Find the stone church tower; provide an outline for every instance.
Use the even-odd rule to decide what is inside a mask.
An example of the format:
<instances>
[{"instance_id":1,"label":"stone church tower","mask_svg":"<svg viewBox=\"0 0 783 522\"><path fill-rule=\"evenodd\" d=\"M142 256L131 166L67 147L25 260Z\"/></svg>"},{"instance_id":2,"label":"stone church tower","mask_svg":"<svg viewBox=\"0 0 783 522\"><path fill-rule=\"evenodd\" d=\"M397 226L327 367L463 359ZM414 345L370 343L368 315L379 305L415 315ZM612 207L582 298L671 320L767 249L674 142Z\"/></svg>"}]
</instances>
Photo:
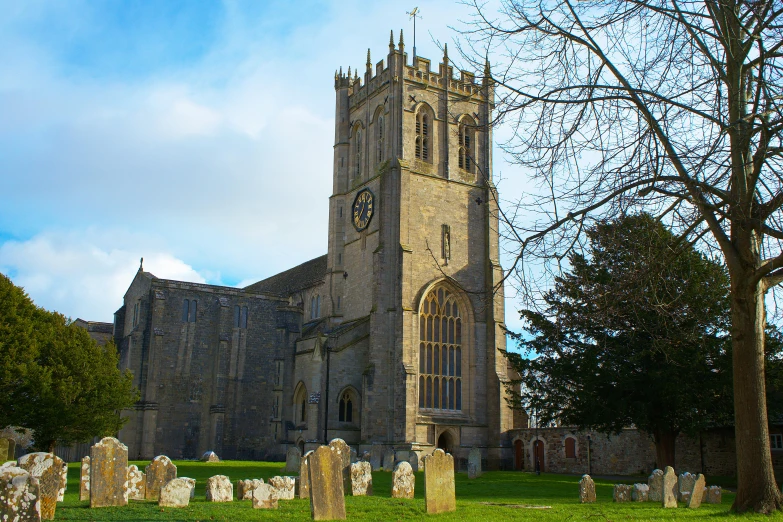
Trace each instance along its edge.
<instances>
[{"instance_id":1,"label":"stone church tower","mask_svg":"<svg viewBox=\"0 0 783 522\"><path fill-rule=\"evenodd\" d=\"M477 84L472 74L462 71L456 79L446 53L434 72L430 60L415 56L409 64L401 32L398 47L391 38L387 58L373 65L368 52L364 75L335 73L336 104L333 187L330 205L327 268L322 290L322 322L297 343L294 376L294 426L306 428L294 435L299 445L340 437L364 450L396 449L399 458L407 452L428 453L436 446L445 447L459 458L473 446L483 447L490 468L512 459L506 435L513 422L501 382L506 378L504 310L498 250L497 196L492 182L491 129L494 89L487 80Z\"/></svg>"}]
</instances>

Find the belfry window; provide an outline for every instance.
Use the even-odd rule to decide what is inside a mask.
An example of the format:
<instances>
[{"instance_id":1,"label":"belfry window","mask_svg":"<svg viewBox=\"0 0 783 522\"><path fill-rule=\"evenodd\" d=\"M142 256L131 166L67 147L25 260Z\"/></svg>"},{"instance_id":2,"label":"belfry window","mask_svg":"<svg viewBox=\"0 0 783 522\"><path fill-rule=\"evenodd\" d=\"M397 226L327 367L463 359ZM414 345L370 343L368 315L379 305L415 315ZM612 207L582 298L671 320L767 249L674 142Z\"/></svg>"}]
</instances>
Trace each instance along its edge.
<instances>
[{"instance_id":1,"label":"belfry window","mask_svg":"<svg viewBox=\"0 0 783 522\"><path fill-rule=\"evenodd\" d=\"M431 121L430 116L425 109L420 109L416 115L416 127L415 148L415 158L430 161L430 141L431 137L430 135Z\"/></svg>"},{"instance_id":2,"label":"belfry window","mask_svg":"<svg viewBox=\"0 0 783 522\"><path fill-rule=\"evenodd\" d=\"M355 163L356 179L362 179L362 134L361 129L357 129L355 135L356 136L355 143Z\"/></svg>"},{"instance_id":3,"label":"belfry window","mask_svg":"<svg viewBox=\"0 0 783 522\"><path fill-rule=\"evenodd\" d=\"M182 322L196 322L197 302L195 299L193 300L184 299L183 303L182 318Z\"/></svg>"},{"instance_id":4,"label":"belfry window","mask_svg":"<svg viewBox=\"0 0 783 522\"><path fill-rule=\"evenodd\" d=\"M458 139L459 151L458 164L459 168L470 172L474 172L475 161L474 160L474 149L475 125L473 121L470 117L465 117L459 122Z\"/></svg>"},{"instance_id":5,"label":"belfry window","mask_svg":"<svg viewBox=\"0 0 783 522\"><path fill-rule=\"evenodd\" d=\"M461 371L462 337L462 314L455 296L444 287L437 287L428 293L422 304L419 317L420 329L419 378L419 407L443 410L462 410L462 375Z\"/></svg>"},{"instance_id":6,"label":"belfry window","mask_svg":"<svg viewBox=\"0 0 783 522\"><path fill-rule=\"evenodd\" d=\"M377 124L377 162L380 163L384 160L384 120L383 116L379 114L378 116L376 126Z\"/></svg>"}]
</instances>

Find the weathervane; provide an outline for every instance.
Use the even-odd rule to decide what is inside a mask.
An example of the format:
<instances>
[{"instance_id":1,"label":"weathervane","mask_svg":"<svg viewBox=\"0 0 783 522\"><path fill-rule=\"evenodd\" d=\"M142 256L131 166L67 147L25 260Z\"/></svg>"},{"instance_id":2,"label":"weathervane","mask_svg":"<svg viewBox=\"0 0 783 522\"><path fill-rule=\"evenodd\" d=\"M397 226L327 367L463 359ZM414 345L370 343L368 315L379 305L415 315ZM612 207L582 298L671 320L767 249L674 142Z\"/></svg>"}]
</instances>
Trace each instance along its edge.
<instances>
[{"instance_id":1,"label":"weathervane","mask_svg":"<svg viewBox=\"0 0 783 522\"><path fill-rule=\"evenodd\" d=\"M406 12L413 21L414 26L413 37L413 57L416 58L416 18L421 18L418 7L414 7L412 11Z\"/></svg>"}]
</instances>

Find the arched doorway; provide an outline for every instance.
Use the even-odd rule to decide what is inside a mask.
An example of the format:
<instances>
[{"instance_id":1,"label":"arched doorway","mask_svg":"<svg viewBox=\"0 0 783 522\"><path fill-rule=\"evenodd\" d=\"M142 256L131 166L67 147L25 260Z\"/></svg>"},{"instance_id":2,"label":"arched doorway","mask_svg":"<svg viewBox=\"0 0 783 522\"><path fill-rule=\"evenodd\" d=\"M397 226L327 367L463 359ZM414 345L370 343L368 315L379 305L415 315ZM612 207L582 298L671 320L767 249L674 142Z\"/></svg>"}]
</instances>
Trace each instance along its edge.
<instances>
[{"instance_id":1,"label":"arched doorway","mask_svg":"<svg viewBox=\"0 0 783 522\"><path fill-rule=\"evenodd\" d=\"M441 433L437 441L437 448L441 449L447 453L453 453L452 451L453 445L453 441L451 435L446 431Z\"/></svg>"},{"instance_id":2,"label":"arched doorway","mask_svg":"<svg viewBox=\"0 0 783 522\"><path fill-rule=\"evenodd\" d=\"M533 445L534 463L534 470L537 472L543 472L545 467L544 448L544 443L540 440L536 440Z\"/></svg>"},{"instance_id":3,"label":"arched doorway","mask_svg":"<svg viewBox=\"0 0 783 522\"><path fill-rule=\"evenodd\" d=\"M516 440L514 443L515 460L514 461L514 469L520 471L524 468L524 453L523 442L520 440Z\"/></svg>"}]
</instances>

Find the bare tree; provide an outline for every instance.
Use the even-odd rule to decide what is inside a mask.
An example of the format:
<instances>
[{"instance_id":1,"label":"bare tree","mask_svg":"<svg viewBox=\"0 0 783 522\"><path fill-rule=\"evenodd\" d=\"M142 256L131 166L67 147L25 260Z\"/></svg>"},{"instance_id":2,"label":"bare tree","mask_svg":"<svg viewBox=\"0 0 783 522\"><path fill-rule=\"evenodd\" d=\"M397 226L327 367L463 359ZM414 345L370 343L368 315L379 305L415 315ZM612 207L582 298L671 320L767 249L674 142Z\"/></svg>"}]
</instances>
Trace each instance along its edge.
<instances>
[{"instance_id":1,"label":"bare tree","mask_svg":"<svg viewBox=\"0 0 783 522\"><path fill-rule=\"evenodd\" d=\"M642 207L678 231L681 236L724 259L730 276L738 488L733 510L767 512L781 509L781 494L776 485L771 461L764 381L765 293L783 281L783 214L781 81L782 51L781 0L744 2L732 0L626 0L504 0L499 14L490 13L484 4L475 3L476 15L463 32L469 43L463 53L480 71L487 56L502 56L492 75L498 94L498 114L514 131L504 148L534 181L534 188L505 220L515 259L508 273L533 298L541 265L556 269L569 251L582 246L584 228L597 219L611 218Z\"/></svg>"}]
</instances>

